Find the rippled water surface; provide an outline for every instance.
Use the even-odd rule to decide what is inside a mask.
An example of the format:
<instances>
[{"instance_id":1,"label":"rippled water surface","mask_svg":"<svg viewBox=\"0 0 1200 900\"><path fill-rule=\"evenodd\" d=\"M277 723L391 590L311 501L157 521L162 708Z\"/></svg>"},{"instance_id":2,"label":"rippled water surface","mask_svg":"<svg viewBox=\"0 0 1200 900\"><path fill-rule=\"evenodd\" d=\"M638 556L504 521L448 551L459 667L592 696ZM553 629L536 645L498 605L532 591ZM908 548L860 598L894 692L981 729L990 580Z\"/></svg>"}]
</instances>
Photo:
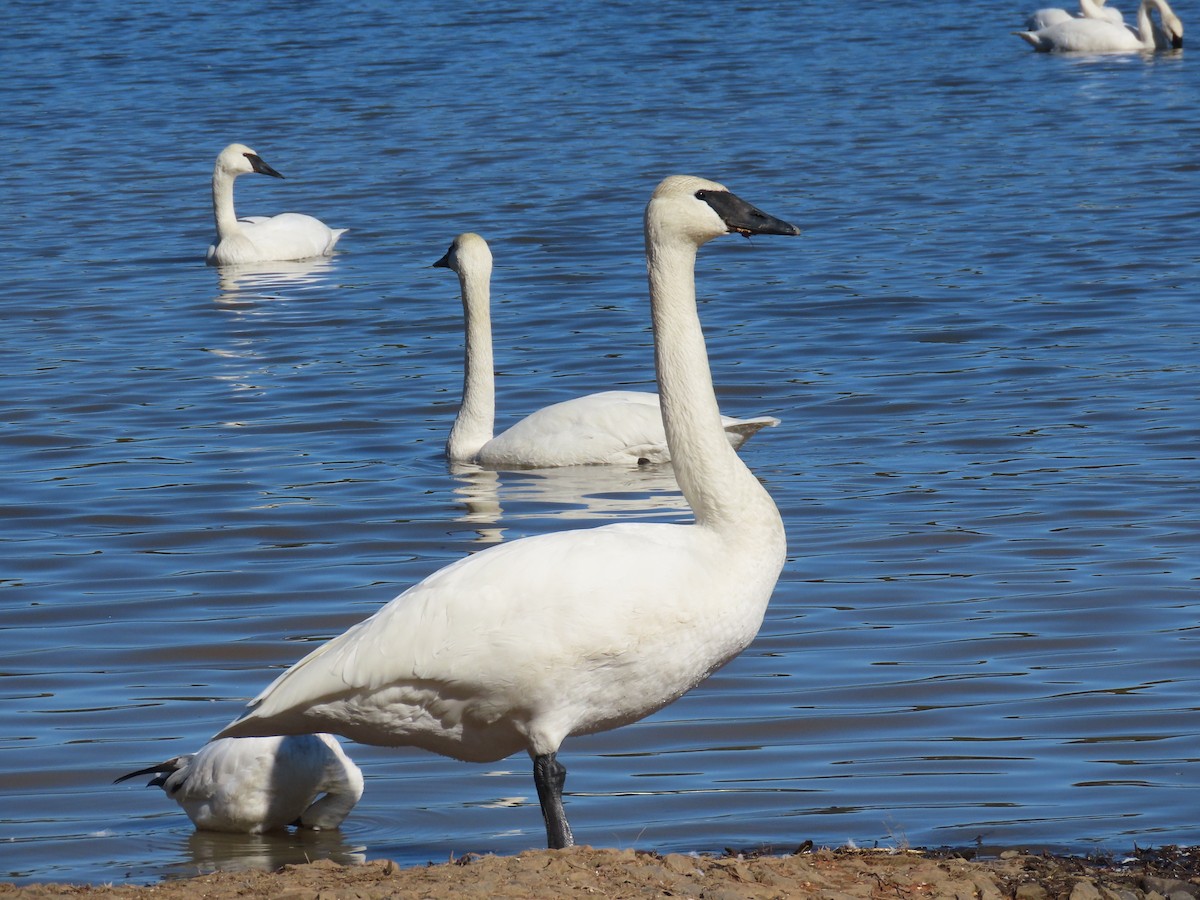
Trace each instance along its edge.
<instances>
[{"instance_id":1,"label":"rippled water surface","mask_svg":"<svg viewBox=\"0 0 1200 900\"><path fill-rule=\"evenodd\" d=\"M473 851L516 852L545 840L526 757L476 766L422 753L346 745L367 774L366 796L339 833L267 838L203 836L157 791L110 783L116 775L198 747L280 670L439 566L495 541L611 520L687 520L669 470L450 473L440 453L461 390L461 313L454 276L430 267L460 230L491 240L500 424L543 404L614 385L653 388L640 213L657 180L675 171L706 175L805 229L801 239L716 240L700 254L701 310L723 409L781 418L742 453L776 499L788 525L790 556L758 639L742 656L673 706L634 726L565 743L569 815L581 842L672 850L796 844L1028 845L1080 851L1199 841L1200 549L1197 504L1200 340L1197 77L1187 53L1083 58L1036 55L1014 36L1026 6L933 3L471 3L174 3L44 3L6 26L3 260L0 342L0 876L22 880L132 881L323 856L424 862ZM350 229L332 260L235 272L206 268L211 161L232 140L249 143L288 178L239 180L239 213L303 211ZM1180 0L1176 12L1199 25L1200 9Z\"/></svg>"}]
</instances>

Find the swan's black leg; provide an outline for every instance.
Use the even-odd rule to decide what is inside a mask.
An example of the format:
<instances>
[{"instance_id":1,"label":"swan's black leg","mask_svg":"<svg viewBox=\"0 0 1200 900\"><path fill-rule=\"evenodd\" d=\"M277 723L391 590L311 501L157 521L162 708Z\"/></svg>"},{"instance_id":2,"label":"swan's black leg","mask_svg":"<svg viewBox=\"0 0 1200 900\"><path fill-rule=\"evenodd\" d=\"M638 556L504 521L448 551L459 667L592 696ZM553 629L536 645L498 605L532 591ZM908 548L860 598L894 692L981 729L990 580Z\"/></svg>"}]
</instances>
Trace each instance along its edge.
<instances>
[{"instance_id":1,"label":"swan's black leg","mask_svg":"<svg viewBox=\"0 0 1200 900\"><path fill-rule=\"evenodd\" d=\"M547 832L547 844L550 849L562 849L574 845L572 833L566 818L562 800L562 791L566 778L566 768L557 761L555 753L534 757L534 778Z\"/></svg>"}]
</instances>

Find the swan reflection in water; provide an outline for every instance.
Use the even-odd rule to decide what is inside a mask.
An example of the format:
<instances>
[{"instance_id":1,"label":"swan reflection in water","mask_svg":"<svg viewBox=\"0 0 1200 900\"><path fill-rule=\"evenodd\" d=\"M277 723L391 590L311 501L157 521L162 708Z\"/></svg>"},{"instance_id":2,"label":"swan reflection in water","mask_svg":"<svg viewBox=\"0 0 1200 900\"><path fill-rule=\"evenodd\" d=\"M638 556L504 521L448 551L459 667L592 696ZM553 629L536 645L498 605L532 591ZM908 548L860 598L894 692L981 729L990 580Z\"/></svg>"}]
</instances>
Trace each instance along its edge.
<instances>
[{"instance_id":1,"label":"swan reflection in water","mask_svg":"<svg viewBox=\"0 0 1200 900\"><path fill-rule=\"evenodd\" d=\"M213 301L216 308L230 315L231 332L228 346L207 346L206 351L226 361L218 380L226 381L234 391L260 390L272 377L272 363L262 357L255 334L246 332L242 326L258 317L264 317L263 327L281 317L306 315L306 304L289 305L286 301L299 299L304 292L317 289L322 290L332 282L329 276L336 270L334 258L317 258L303 261L279 261L220 266L217 270L219 291Z\"/></svg>"},{"instance_id":2,"label":"swan reflection in water","mask_svg":"<svg viewBox=\"0 0 1200 900\"><path fill-rule=\"evenodd\" d=\"M500 524L502 518L511 522L522 519L597 520L676 520L681 514L690 517L691 513L676 481L672 464L667 463L640 467L582 466L500 471L485 469L473 464L451 464L450 473L455 483L453 491L466 511L457 520L472 525L478 530L477 542L488 544L502 542L505 529Z\"/></svg>"},{"instance_id":3,"label":"swan reflection in water","mask_svg":"<svg viewBox=\"0 0 1200 900\"><path fill-rule=\"evenodd\" d=\"M366 863L366 847L361 844L348 842L343 832L335 829L326 831L301 830L263 834L237 834L195 831L188 836L184 857L175 864L180 877L223 871L274 871L288 864L302 864L317 859L328 859L343 865L355 865Z\"/></svg>"},{"instance_id":4,"label":"swan reflection in water","mask_svg":"<svg viewBox=\"0 0 1200 900\"><path fill-rule=\"evenodd\" d=\"M216 299L217 304L239 305L261 300L275 300L286 296L288 292L325 282L335 268L335 258L322 257L307 260L293 261L274 261L221 266L218 270L218 281L221 293Z\"/></svg>"}]
</instances>

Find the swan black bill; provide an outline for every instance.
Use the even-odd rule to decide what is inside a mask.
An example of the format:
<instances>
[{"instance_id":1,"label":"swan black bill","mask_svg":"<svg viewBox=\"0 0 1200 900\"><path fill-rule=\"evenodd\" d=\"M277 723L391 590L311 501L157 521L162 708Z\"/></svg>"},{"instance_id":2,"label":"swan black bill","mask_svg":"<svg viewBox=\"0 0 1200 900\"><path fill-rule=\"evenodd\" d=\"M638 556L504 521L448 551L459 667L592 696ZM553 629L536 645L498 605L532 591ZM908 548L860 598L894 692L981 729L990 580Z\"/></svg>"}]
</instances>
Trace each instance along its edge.
<instances>
[{"instance_id":1,"label":"swan black bill","mask_svg":"<svg viewBox=\"0 0 1200 900\"><path fill-rule=\"evenodd\" d=\"M151 775L155 776L145 786L152 786L163 787L167 779L178 767L178 759L173 759L166 762L125 774L115 779L113 784L117 784L140 776Z\"/></svg>"},{"instance_id":2,"label":"swan black bill","mask_svg":"<svg viewBox=\"0 0 1200 900\"><path fill-rule=\"evenodd\" d=\"M695 196L708 204L723 219L730 233L739 233L747 237L756 234L767 234L792 236L801 234L801 229L766 213L729 191L700 190Z\"/></svg>"},{"instance_id":3,"label":"swan black bill","mask_svg":"<svg viewBox=\"0 0 1200 900\"><path fill-rule=\"evenodd\" d=\"M249 153L245 155L255 172L283 179L284 176L266 163L257 155Z\"/></svg>"}]
</instances>

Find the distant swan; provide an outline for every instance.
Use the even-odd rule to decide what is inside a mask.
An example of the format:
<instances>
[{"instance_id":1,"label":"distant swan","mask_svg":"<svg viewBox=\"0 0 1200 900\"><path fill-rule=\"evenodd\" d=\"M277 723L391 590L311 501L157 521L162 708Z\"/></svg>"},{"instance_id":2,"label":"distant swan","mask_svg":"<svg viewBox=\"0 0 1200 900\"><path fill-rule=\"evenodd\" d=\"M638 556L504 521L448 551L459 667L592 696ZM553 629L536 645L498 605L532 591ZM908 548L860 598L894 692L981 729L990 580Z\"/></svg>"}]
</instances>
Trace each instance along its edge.
<instances>
[{"instance_id":1,"label":"distant swan","mask_svg":"<svg viewBox=\"0 0 1200 900\"><path fill-rule=\"evenodd\" d=\"M217 234L216 242L207 249L206 262L215 265L231 265L275 261L291 261L330 255L340 237L347 229L331 229L313 216L295 213L284 213L273 217L253 216L239 219L235 214L233 201L234 181L239 175L253 172L283 178L281 174L267 164L250 148L241 144L231 144L223 150L216 160L212 182L212 195Z\"/></svg>"},{"instance_id":2,"label":"distant swan","mask_svg":"<svg viewBox=\"0 0 1200 900\"><path fill-rule=\"evenodd\" d=\"M1105 5L1106 0L1080 0L1080 10L1073 15L1063 8L1044 8L1036 10L1026 19L1026 31L1036 31L1075 18L1095 18L1111 22L1118 25L1123 24L1123 17L1119 10Z\"/></svg>"},{"instance_id":3,"label":"distant swan","mask_svg":"<svg viewBox=\"0 0 1200 900\"><path fill-rule=\"evenodd\" d=\"M1138 9L1138 27L1136 31L1127 26L1093 18L1074 18L1034 31L1013 32L1041 52L1080 52L1095 53L1145 51L1183 48L1183 24L1171 9L1166 0L1142 0ZM1155 26L1150 15L1151 8L1157 9L1162 23L1161 27Z\"/></svg>"},{"instance_id":4,"label":"distant swan","mask_svg":"<svg viewBox=\"0 0 1200 900\"><path fill-rule=\"evenodd\" d=\"M245 833L259 833L294 826L315 829L337 828L363 794L363 779L359 769L346 755L337 741L328 734L306 734L283 737L230 738L211 741L194 754L175 757L162 763L121 776L114 783L149 774L156 775L147 785L160 787L180 805L198 830Z\"/></svg>"},{"instance_id":5,"label":"distant swan","mask_svg":"<svg viewBox=\"0 0 1200 900\"><path fill-rule=\"evenodd\" d=\"M494 438L495 397L490 310L490 278L493 257L485 240L475 233L463 233L456 238L445 255L432 265L451 269L459 275L465 322L465 361L462 403L446 444L446 456L453 462L473 462L489 468L544 468L574 465L660 463L670 460L658 396L649 392L607 391L574 398L539 409ZM768 416L744 419L721 416L729 442L736 450L762 427L778 425L779 419Z\"/></svg>"},{"instance_id":6,"label":"distant swan","mask_svg":"<svg viewBox=\"0 0 1200 900\"><path fill-rule=\"evenodd\" d=\"M725 233L796 235L800 230L751 206L718 184L689 176L671 176L659 184L647 205L644 222L657 373L676 479L695 516L695 524L627 523L548 533L492 546L441 569L404 592L367 619L315 650L274 681L218 737L330 730L369 744L418 747L465 761L493 762L525 749L530 755L549 846L557 849L574 843L561 800L566 771L555 755L565 737L615 728L638 720L676 700L742 651L756 635L785 558L786 538L780 514L768 493L731 448L722 430L696 305L694 269L698 246Z\"/></svg>"}]
</instances>

